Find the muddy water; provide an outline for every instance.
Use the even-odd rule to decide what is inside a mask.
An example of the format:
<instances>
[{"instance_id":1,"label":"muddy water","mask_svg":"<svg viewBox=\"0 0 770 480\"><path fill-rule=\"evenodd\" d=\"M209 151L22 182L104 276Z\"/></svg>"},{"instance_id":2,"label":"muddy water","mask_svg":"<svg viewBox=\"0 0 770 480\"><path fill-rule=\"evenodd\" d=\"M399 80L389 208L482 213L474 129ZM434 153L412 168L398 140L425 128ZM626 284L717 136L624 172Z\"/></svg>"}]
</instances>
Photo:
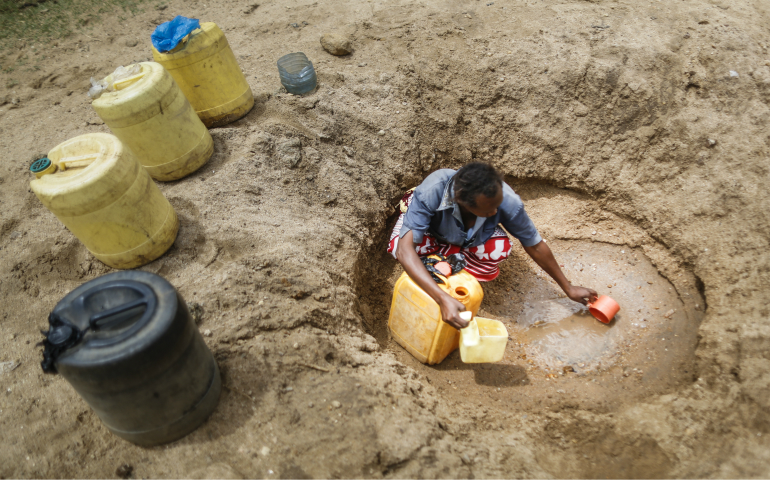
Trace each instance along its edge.
<instances>
[{"instance_id":1,"label":"muddy water","mask_svg":"<svg viewBox=\"0 0 770 480\"><path fill-rule=\"evenodd\" d=\"M613 298L620 304L621 310L609 325L594 319L583 305L569 300L552 281L537 270L531 275L518 277L518 288L501 293L506 279L496 285L489 283L483 308L507 324L513 340L511 349L517 352L522 350L531 363L548 373L563 374L565 366L577 373L600 372L616 365L620 359L633 357L639 365L653 362L653 356L667 362L673 361L677 353L687 350L693 339L696 318L687 312L695 305L686 306L668 281L660 275L647 257L640 251L609 244L581 242L559 242L556 255L562 269L574 284L587 286ZM669 331L668 343L663 343Z\"/></svg>"},{"instance_id":2,"label":"muddy water","mask_svg":"<svg viewBox=\"0 0 770 480\"><path fill-rule=\"evenodd\" d=\"M603 294L611 296L621 305L621 309L610 324L604 324L594 319L583 305L561 296L560 292L536 282L523 294L527 299L519 309L515 304L519 296L512 296L489 308L507 317L527 355L538 366L548 371L563 371L564 367L570 367L575 372L601 371L615 365L620 354L628 354L632 343L638 348L642 343L649 348L655 348L650 339L673 324L687 322L685 307L677 293L665 279L660 276L645 256L628 248L612 245L581 245L567 243L568 249L561 252L561 266L574 283L590 286ZM665 354L671 346L673 352L691 339L675 334L663 350Z\"/></svg>"},{"instance_id":3,"label":"muddy water","mask_svg":"<svg viewBox=\"0 0 770 480\"><path fill-rule=\"evenodd\" d=\"M586 371L602 367L602 359L610 355L621 341L622 335L616 325L626 323L614 321L609 325L602 324L594 319L583 306L568 299L556 299L534 302L525 304L524 316L518 324L521 339L526 346L529 357L535 360L536 364L549 369L556 369L570 365L574 371Z\"/></svg>"}]
</instances>

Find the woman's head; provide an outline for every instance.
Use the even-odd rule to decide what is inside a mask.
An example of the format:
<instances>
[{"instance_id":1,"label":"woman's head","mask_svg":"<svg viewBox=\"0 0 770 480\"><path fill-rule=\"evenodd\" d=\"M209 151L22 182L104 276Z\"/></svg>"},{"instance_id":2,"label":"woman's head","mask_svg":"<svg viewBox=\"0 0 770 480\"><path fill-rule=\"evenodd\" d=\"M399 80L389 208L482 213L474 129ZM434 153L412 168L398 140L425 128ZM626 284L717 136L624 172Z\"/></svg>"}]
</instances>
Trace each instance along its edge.
<instances>
[{"instance_id":1,"label":"woman's head","mask_svg":"<svg viewBox=\"0 0 770 480\"><path fill-rule=\"evenodd\" d=\"M474 214L481 217L490 217L496 214L498 208L502 203L503 198L502 177L496 169L488 164L480 162L474 162L461 167L454 176L454 189L455 201L462 207Z\"/></svg>"}]
</instances>

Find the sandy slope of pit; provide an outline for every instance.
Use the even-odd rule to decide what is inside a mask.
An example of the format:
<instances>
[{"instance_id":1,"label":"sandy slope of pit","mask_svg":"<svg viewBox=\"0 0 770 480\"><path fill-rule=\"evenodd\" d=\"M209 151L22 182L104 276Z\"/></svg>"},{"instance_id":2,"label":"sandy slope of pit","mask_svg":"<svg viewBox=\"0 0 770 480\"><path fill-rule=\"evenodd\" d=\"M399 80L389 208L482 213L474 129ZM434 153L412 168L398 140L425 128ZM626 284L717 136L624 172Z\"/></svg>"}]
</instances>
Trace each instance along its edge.
<instances>
[{"instance_id":1,"label":"sandy slope of pit","mask_svg":"<svg viewBox=\"0 0 770 480\"><path fill-rule=\"evenodd\" d=\"M168 7L91 25L83 33L42 46L21 44L4 54L0 116L0 363L0 477L113 477L119 465L131 464L135 477L671 477L768 477L770 461L770 327L766 296L770 282L768 177L770 101L770 14L766 1L701 0L681 3L514 1L267 2L168 2ZM113 437L62 378L41 374L37 343L48 312L64 294L83 282L109 272L41 206L28 187L30 158L75 135L106 130L87 102L88 77L107 75L118 65L149 58L149 36L154 26L180 13L221 24L258 99L254 110L239 122L212 131L216 152L205 168L183 180L159 185L180 216L182 227L172 250L144 268L168 278L187 300L204 306L201 326L223 372L224 389L218 410L199 430L172 445L144 450ZM599 242L646 257L683 305L676 315L692 314L697 330L676 366L688 366L648 391L637 385L652 369L624 377L624 363L604 374L550 378L511 351L502 377L535 379L498 394L499 365L463 370L453 360L430 371L381 341L388 312L381 300L396 266L383 250L399 196L436 168L458 166L472 159L490 161L506 174L565 266L575 245L594 256ZM290 51L305 51L317 67L320 87L300 99L280 92L274 62ZM320 49L321 32L342 29L352 37L355 53L337 59ZM508 279L530 284L540 277L519 252L506 264ZM507 282L488 287L490 316L506 294ZM438 380L465 376L473 397ZM663 325L663 310L647 304L653 322ZM614 393L610 402L594 401L601 387ZM666 346L652 351L662 363Z\"/></svg>"}]
</instances>

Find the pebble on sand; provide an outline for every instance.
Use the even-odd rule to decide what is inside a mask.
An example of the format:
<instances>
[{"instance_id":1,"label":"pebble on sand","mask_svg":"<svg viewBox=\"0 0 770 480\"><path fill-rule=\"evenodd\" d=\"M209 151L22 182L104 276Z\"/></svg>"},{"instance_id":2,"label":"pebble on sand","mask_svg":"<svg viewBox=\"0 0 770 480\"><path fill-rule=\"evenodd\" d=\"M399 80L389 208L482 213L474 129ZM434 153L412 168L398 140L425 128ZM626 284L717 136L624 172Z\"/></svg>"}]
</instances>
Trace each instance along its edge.
<instances>
[{"instance_id":1,"label":"pebble on sand","mask_svg":"<svg viewBox=\"0 0 770 480\"><path fill-rule=\"evenodd\" d=\"M350 54L352 51L352 47L350 39L348 36L338 33L326 33L321 36L320 41L323 48L330 54L338 56Z\"/></svg>"}]
</instances>

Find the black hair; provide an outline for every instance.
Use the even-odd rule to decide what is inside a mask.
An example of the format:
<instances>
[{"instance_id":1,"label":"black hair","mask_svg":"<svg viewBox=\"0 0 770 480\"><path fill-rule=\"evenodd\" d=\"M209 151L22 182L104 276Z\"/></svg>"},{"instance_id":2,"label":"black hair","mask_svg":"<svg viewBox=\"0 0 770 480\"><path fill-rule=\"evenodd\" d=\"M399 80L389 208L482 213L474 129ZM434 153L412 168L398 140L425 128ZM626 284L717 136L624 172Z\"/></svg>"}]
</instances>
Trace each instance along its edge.
<instances>
[{"instance_id":1,"label":"black hair","mask_svg":"<svg viewBox=\"0 0 770 480\"><path fill-rule=\"evenodd\" d=\"M476 207L476 197L481 194L488 198L492 198L496 196L503 183L502 175L492 166L486 163L480 162L472 162L460 168L453 178L455 199L471 207Z\"/></svg>"}]
</instances>

